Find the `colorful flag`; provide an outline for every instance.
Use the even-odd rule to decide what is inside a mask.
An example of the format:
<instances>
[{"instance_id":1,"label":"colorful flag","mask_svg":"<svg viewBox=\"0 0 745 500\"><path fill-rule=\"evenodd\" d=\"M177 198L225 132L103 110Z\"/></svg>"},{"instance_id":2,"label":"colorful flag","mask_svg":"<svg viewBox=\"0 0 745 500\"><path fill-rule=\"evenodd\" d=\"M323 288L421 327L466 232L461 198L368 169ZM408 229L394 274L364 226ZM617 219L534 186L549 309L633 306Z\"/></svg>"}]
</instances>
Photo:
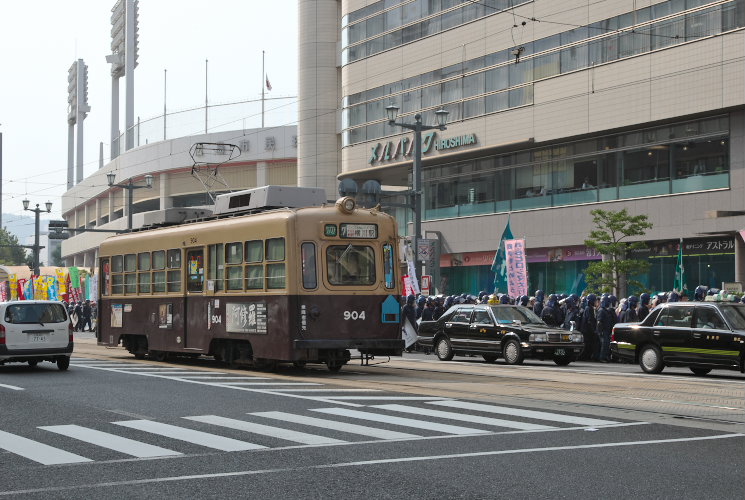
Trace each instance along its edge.
<instances>
[{"instance_id":1,"label":"colorful flag","mask_svg":"<svg viewBox=\"0 0 745 500\"><path fill-rule=\"evenodd\" d=\"M494 292L502 291L503 292L507 292L508 287L507 278L507 267L505 249L505 241L513 239L508 216L508 220L500 240L499 246L497 250L490 270L495 273L494 282Z\"/></svg>"},{"instance_id":2,"label":"colorful flag","mask_svg":"<svg viewBox=\"0 0 745 500\"><path fill-rule=\"evenodd\" d=\"M268 78L268 74L266 77L266 86L267 90L271 91L272 89L272 87Z\"/></svg>"},{"instance_id":3,"label":"colorful flag","mask_svg":"<svg viewBox=\"0 0 745 500\"><path fill-rule=\"evenodd\" d=\"M527 260L525 245L525 240L521 239L507 240L504 242L505 246L507 273L508 295L512 297L518 297L524 295L528 295L528 283Z\"/></svg>"},{"instance_id":4,"label":"colorful flag","mask_svg":"<svg viewBox=\"0 0 745 500\"><path fill-rule=\"evenodd\" d=\"M681 237L679 248L675 274L675 279L673 289L674 290L681 293L687 290L684 267L683 262L683 240Z\"/></svg>"}]
</instances>

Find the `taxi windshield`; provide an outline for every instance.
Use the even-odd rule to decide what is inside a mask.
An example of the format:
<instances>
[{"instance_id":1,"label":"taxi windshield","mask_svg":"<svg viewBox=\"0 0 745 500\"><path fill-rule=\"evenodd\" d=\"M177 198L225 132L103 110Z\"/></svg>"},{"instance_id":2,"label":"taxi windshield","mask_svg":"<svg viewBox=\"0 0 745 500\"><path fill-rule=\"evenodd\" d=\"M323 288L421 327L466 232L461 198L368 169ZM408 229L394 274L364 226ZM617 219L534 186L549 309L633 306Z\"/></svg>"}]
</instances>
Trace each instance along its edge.
<instances>
[{"instance_id":1,"label":"taxi windshield","mask_svg":"<svg viewBox=\"0 0 745 500\"><path fill-rule=\"evenodd\" d=\"M497 322L502 324L511 323L516 320L524 324L544 324L542 320L534 313L528 309L520 306L516 307L495 306L491 308L497 321Z\"/></svg>"},{"instance_id":2,"label":"taxi windshield","mask_svg":"<svg viewBox=\"0 0 745 500\"><path fill-rule=\"evenodd\" d=\"M728 305L724 305L719 308L725 317L728 323L736 330L745 330L745 306Z\"/></svg>"}]
</instances>

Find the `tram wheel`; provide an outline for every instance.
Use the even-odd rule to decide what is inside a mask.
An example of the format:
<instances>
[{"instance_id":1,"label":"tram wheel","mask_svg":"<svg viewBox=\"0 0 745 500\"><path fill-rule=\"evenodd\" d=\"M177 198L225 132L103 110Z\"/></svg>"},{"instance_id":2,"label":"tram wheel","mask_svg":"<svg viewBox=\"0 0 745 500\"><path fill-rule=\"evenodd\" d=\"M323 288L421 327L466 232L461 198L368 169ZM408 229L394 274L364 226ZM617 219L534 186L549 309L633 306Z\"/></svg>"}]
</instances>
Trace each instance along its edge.
<instances>
[{"instance_id":1,"label":"tram wheel","mask_svg":"<svg viewBox=\"0 0 745 500\"><path fill-rule=\"evenodd\" d=\"M339 372L342 367L346 362L335 360L327 360L326 363L329 370L329 371L334 372L334 373Z\"/></svg>"},{"instance_id":2,"label":"tram wheel","mask_svg":"<svg viewBox=\"0 0 745 500\"><path fill-rule=\"evenodd\" d=\"M159 362L165 362L168 358L168 354L164 351L150 351L149 354L150 357Z\"/></svg>"},{"instance_id":3,"label":"tram wheel","mask_svg":"<svg viewBox=\"0 0 745 500\"><path fill-rule=\"evenodd\" d=\"M304 360L295 360L297 361L293 361L293 366L296 368L300 369L304 369L306 366L306 361Z\"/></svg>"}]
</instances>

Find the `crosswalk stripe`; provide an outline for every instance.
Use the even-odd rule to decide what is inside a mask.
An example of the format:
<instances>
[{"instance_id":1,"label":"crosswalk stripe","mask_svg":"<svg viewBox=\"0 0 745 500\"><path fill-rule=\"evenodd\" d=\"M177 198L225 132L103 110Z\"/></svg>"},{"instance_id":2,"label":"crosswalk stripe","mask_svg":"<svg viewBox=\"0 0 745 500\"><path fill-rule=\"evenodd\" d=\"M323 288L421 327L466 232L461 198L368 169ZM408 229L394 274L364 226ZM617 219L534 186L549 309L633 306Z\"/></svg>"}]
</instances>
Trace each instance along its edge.
<instances>
[{"instance_id":1,"label":"crosswalk stripe","mask_svg":"<svg viewBox=\"0 0 745 500\"><path fill-rule=\"evenodd\" d=\"M324 384L318 383L309 383L287 382L216 382L217 384L227 386L319 386Z\"/></svg>"},{"instance_id":2,"label":"crosswalk stripe","mask_svg":"<svg viewBox=\"0 0 745 500\"><path fill-rule=\"evenodd\" d=\"M136 457L141 458L182 455L181 453L167 449L133 440L97 430L76 425L59 425L57 426L44 426L39 428L45 430L119 452Z\"/></svg>"},{"instance_id":3,"label":"crosswalk stripe","mask_svg":"<svg viewBox=\"0 0 745 500\"><path fill-rule=\"evenodd\" d=\"M441 424L428 421L378 414L343 408L324 408L320 409L312 409L311 411L319 412L334 415L359 419L404 426L456 435L468 435L489 433L490 431L445 424Z\"/></svg>"},{"instance_id":4,"label":"crosswalk stripe","mask_svg":"<svg viewBox=\"0 0 745 500\"><path fill-rule=\"evenodd\" d=\"M125 421L113 422L114 424L151 433L223 451L241 451L267 448L256 444L224 437L200 431L148 420L134 420L132 421Z\"/></svg>"},{"instance_id":5,"label":"crosswalk stripe","mask_svg":"<svg viewBox=\"0 0 745 500\"><path fill-rule=\"evenodd\" d=\"M377 400L402 401L434 401L443 399L447 398L434 397L402 396L388 396L383 395L379 396L334 396L333 399L336 400L363 400L361 401L370 400L372 401Z\"/></svg>"},{"instance_id":6,"label":"crosswalk stripe","mask_svg":"<svg viewBox=\"0 0 745 500\"><path fill-rule=\"evenodd\" d=\"M266 412L250 413L251 415L305 425L355 434L386 440L401 439L418 438L422 436L383 429L342 422L321 419L307 416L275 411Z\"/></svg>"},{"instance_id":7,"label":"crosswalk stripe","mask_svg":"<svg viewBox=\"0 0 745 500\"><path fill-rule=\"evenodd\" d=\"M585 426L596 426L603 425L616 424L619 422L614 421L572 416L563 414L530 410L467 402L455 400L447 401L434 401L429 404L454 408L515 416L540 420L545 420Z\"/></svg>"},{"instance_id":8,"label":"crosswalk stripe","mask_svg":"<svg viewBox=\"0 0 745 500\"><path fill-rule=\"evenodd\" d=\"M182 376L178 378L181 378L191 380L210 380L214 379L221 380L268 380L270 377L263 377L241 376L213 376L197 375L191 376Z\"/></svg>"},{"instance_id":9,"label":"crosswalk stripe","mask_svg":"<svg viewBox=\"0 0 745 500\"><path fill-rule=\"evenodd\" d=\"M0 448L14 454L19 455L36 462L45 465L55 465L73 463L89 462L93 460L72 453L37 442L26 438L2 431L0 431Z\"/></svg>"},{"instance_id":10,"label":"crosswalk stripe","mask_svg":"<svg viewBox=\"0 0 745 500\"><path fill-rule=\"evenodd\" d=\"M512 428L522 430L550 430L557 427L500 419L450 412L393 404L388 405L375 405L372 407L386 410L434 417L438 418L458 420L465 422L503 427Z\"/></svg>"},{"instance_id":11,"label":"crosswalk stripe","mask_svg":"<svg viewBox=\"0 0 745 500\"><path fill-rule=\"evenodd\" d=\"M213 415L183 417L186 419L220 426L262 435L268 436L309 445L332 444L346 443L346 441L285 429L234 419Z\"/></svg>"},{"instance_id":12,"label":"crosswalk stripe","mask_svg":"<svg viewBox=\"0 0 745 500\"><path fill-rule=\"evenodd\" d=\"M273 392L288 392L309 393L316 392L320 393L331 392L383 392L377 389L333 389L323 388L321 389L272 389ZM338 399L336 396L334 399Z\"/></svg>"}]
</instances>

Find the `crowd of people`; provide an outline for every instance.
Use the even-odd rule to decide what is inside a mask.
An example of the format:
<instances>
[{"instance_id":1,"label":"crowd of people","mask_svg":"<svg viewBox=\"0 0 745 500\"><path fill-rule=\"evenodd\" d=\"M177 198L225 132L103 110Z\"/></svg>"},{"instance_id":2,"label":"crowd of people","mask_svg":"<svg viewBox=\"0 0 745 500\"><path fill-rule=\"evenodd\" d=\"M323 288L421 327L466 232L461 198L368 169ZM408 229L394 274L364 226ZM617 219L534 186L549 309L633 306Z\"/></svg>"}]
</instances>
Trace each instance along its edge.
<instances>
[{"instance_id":1,"label":"crowd of people","mask_svg":"<svg viewBox=\"0 0 745 500\"><path fill-rule=\"evenodd\" d=\"M67 309L72 322L74 331L77 332L84 332L87 325L89 331L94 333L93 319L97 317L96 304L87 299L84 301L72 302L68 303L63 301Z\"/></svg>"},{"instance_id":2,"label":"crowd of people","mask_svg":"<svg viewBox=\"0 0 745 500\"><path fill-rule=\"evenodd\" d=\"M444 296L407 296L402 311L402 322L405 318L416 329L419 322L438 320L451 306L461 304L505 304L522 306L531 310L549 326L569 330L576 330L584 335L585 348L580 359L587 361L610 362L610 341L613 326L617 323L631 323L643 321L652 309L658 305L667 302L688 301L689 297L676 291L652 295L645 293L620 299L610 294L550 294L546 296L542 290L537 290L534 296L511 297L506 294L490 294L482 291L476 296L467 294ZM707 296L716 295L720 291L700 285L694 290L693 301L704 301Z\"/></svg>"}]
</instances>

